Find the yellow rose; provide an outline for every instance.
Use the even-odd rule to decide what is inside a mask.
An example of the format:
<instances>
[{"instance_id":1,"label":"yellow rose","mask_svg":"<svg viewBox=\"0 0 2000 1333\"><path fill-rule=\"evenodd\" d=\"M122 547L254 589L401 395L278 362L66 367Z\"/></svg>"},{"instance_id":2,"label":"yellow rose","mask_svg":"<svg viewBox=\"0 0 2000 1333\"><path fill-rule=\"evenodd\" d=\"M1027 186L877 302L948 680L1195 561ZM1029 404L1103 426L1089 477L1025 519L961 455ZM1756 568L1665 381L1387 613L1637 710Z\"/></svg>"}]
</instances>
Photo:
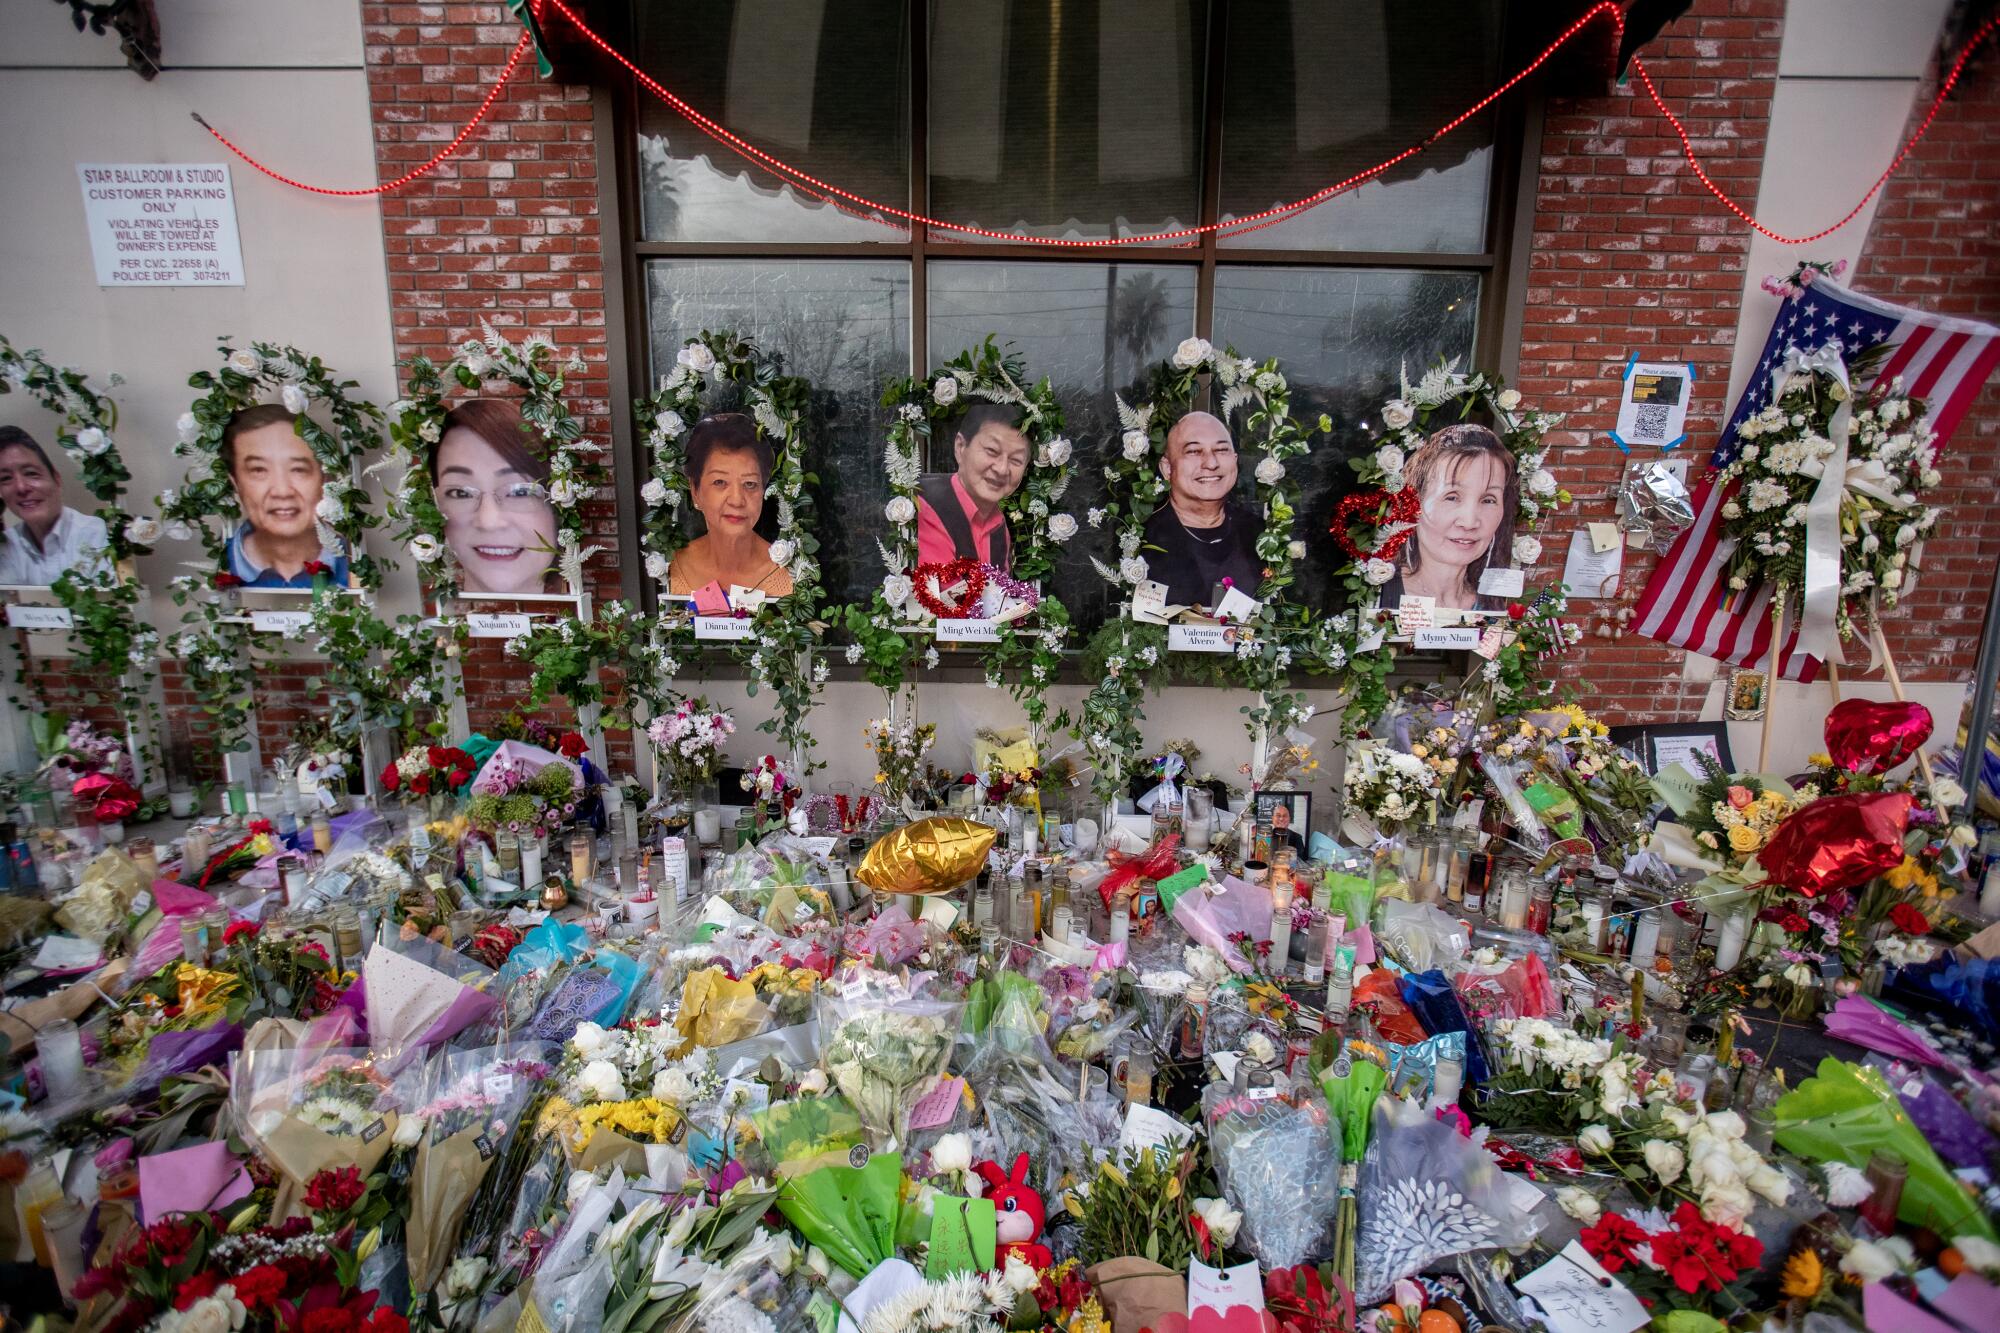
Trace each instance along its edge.
<instances>
[{"instance_id":1,"label":"yellow rose","mask_svg":"<svg viewBox=\"0 0 2000 1333\"><path fill-rule=\"evenodd\" d=\"M1747 854L1758 849L1762 841L1760 834L1749 826L1738 825L1728 829L1728 838L1731 850L1738 853Z\"/></svg>"},{"instance_id":2,"label":"yellow rose","mask_svg":"<svg viewBox=\"0 0 2000 1333\"><path fill-rule=\"evenodd\" d=\"M1808 756L1807 762L1809 766L1821 768L1830 768L1834 765L1830 754L1819 752Z\"/></svg>"}]
</instances>

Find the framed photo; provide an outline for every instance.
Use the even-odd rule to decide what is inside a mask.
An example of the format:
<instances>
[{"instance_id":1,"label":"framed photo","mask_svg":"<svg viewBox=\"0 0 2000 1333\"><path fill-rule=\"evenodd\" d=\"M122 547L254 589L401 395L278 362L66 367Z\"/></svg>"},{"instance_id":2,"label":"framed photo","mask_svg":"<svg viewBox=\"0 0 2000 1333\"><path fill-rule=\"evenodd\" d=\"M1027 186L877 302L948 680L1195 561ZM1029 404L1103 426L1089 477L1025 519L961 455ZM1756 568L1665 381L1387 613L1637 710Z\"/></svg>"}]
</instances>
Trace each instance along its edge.
<instances>
[{"instance_id":1,"label":"framed photo","mask_svg":"<svg viewBox=\"0 0 2000 1333\"><path fill-rule=\"evenodd\" d=\"M1677 762L1690 772L1699 775L1699 763L1695 756L1696 752L1707 753L1724 771L1733 771L1733 761L1725 722L1695 722L1636 726L1613 726L1608 739L1631 750L1645 767L1649 775L1657 776L1667 765Z\"/></svg>"},{"instance_id":2,"label":"framed photo","mask_svg":"<svg viewBox=\"0 0 2000 1333\"><path fill-rule=\"evenodd\" d=\"M1307 840L1310 835L1311 793L1297 791L1277 791L1256 793L1254 811L1259 832L1267 837L1273 852L1284 846L1291 848L1297 860L1303 861L1307 854Z\"/></svg>"},{"instance_id":3,"label":"framed photo","mask_svg":"<svg viewBox=\"0 0 2000 1333\"><path fill-rule=\"evenodd\" d=\"M1765 696L1766 676L1760 671L1739 669L1731 672L1725 704L1725 716L1731 720L1758 720L1764 716L1768 702Z\"/></svg>"},{"instance_id":4,"label":"framed photo","mask_svg":"<svg viewBox=\"0 0 2000 1333\"><path fill-rule=\"evenodd\" d=\"M52 452L27 431L16 427L0 427L0 506L4 506L4 528L0 528L0 586L47 587L72 568L103 568L110 542L105 520L71 506L74 502L89 503L90 499L80 480L64 476L70 461L59 447Z\"/></svg>"}]
</instances>

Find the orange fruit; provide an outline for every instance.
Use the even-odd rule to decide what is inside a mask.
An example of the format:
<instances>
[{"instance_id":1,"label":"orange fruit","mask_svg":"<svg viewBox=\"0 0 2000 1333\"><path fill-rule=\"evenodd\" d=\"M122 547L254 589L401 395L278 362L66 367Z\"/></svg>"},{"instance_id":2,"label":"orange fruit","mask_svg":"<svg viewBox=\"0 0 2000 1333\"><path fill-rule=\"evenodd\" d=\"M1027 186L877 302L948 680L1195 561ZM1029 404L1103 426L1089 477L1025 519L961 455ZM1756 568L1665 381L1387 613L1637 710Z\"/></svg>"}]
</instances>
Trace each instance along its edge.
<instances>
[{"instance_id":1,"label":"orange fruit","mask_svg":"<svg viewBox=\"0 0 2000 1333\"><path fill-rule=\"evenodd\" d=\"M1965 1270L1965 1258L1957 1247L1953 1246L1942 1250L1936 1261L1937 1268L1946 1278L1954 1278Z\"/></svg>"},{"instance_id":2,"label":"orange fruit","mask_svg":"<svg viewBox=\"0 0 2000 1333\"><path fill-rule=\"evenodd\" d=\"M1439 1309L1430 1309L1423 1312L1419 1319L1417 1327L1418 1333L1460 1333L1461 1325L1459 1321L1447 1312Z\"/></svg>"}]
</instances>

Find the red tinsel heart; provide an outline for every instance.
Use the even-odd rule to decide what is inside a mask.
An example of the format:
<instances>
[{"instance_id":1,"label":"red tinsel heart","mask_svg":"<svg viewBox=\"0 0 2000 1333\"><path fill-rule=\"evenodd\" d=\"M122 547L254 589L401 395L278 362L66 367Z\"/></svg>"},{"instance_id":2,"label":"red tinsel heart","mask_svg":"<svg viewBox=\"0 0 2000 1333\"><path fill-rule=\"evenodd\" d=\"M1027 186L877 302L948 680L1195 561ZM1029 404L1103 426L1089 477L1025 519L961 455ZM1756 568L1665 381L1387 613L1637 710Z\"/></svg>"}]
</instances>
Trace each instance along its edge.
<instances>
[{"instance_id":1,"label":"red tinsel heart","mask_svg":"<svg viewBox=\"0 0 2000 1333\"><path fill-rule=\"evenodd\" d=\"M976 560L960 558L947 562L935 562L918 565L913 574L913 597L937 619L967 619L979 609L987 581L983 566ZM955 586L961 590L955 597L950 592Z\"/></svg>"},{"instance_id":2,"label":"red tinsel heart","mask_svg":"<svg viewBox=\"0 0 2000 1333\"><path fill-rule=\"evenodd\" d=\"M1337 504L1329 530L1340 547L1356 560L1393 558L1407 541L1421 512L1420 498L1414 489L1407 487L1393 493L1377 488L1369 488L1346 495ZM1372 534L1380 534L1384 528L1395 527L1399 530L1383 537L1373 549L1362 548L1352 534L1357 521Z\"/></svg>"},{"instance_id":3,"label":"red tinsel heart","mask_svg":"<svg viewBox=\"0 0 2000 1333\"><path fill-rule=\"evenodd\" d=\"M1825 719L1824 732L1827 750L1837 768L1868 774L1886 773L1914 756L1933 733L1933 716L1925 706L1914 701L1876 701L1850 698L1833 705Z\"/></svg>"}]
</instances>

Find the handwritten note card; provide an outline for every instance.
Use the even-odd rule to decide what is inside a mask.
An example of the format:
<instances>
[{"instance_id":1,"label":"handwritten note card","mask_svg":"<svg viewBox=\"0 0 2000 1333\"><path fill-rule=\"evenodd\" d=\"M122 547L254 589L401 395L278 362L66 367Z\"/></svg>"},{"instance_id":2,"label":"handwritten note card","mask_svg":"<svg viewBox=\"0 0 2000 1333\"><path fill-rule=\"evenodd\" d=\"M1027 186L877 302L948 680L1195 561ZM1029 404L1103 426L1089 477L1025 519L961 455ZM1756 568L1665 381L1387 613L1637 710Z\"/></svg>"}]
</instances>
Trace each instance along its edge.
<instances>
[{"instance_id":1,"label":"handwritten note card","mask_svg":"<svg viewBox=\"0 0 2000 1333\"><path fill-rule=\"evenodd\" d=\"M1535 1300L1555 1333L1631 1333L1649 1323L1650 1315L1628 1288L1603 1270L1578 1241L1571 1241L1556 1258L1515 1283L1517 1289Z\"/></svg>"}]
</instances>

